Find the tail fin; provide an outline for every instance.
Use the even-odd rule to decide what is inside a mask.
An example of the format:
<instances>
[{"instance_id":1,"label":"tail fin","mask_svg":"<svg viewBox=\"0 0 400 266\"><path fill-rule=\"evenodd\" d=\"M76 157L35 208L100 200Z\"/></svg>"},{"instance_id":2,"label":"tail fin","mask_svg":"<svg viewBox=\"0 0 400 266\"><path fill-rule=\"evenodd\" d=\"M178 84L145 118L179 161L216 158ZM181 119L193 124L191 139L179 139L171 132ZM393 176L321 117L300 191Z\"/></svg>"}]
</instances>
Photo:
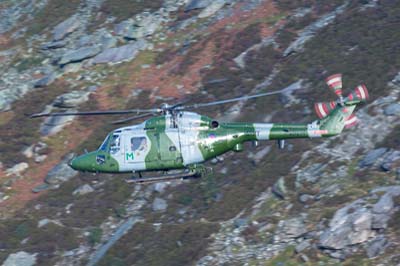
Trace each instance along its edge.
<instances>
[{"instance_id":1,"label":"tail fin","mask_svg":"<svg viewBox=\"0 0 400 266\"><path fill-rule=\"evenodd\" d=\"M339 100L326 103L315 103L315 111L320 119L317 122L323 136L331 136L339 134L342 132L343 128L349 128L357 124L358 119L353 113L356 105L367 100L369 97L368 91L365 85L358 85L353 92L350 93L347 97L343 98L341 91L342 87L341 76L340 74L336 74L327 78L327 85L339 96Z\"/></svg>"}]
</instances>

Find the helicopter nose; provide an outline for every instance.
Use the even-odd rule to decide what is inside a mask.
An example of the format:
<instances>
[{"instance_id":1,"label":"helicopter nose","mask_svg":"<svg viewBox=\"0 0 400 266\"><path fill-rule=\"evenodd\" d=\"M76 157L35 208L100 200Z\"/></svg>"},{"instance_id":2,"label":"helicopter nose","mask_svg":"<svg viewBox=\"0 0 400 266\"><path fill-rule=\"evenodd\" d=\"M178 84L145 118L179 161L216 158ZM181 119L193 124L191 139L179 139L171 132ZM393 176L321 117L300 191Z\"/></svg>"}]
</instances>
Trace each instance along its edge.
<instances>
[{"instance_id":1,"label":"helicopter nose","mask_svg":"<svg viewBox=\"0 0 400 266\"><path fill-rule=\"evenodd\" d=\"M89 170L90 166L90 162L89 158L90 157L85 154L72 159L68 164L72 169L80 171L85 171Z\"/></svg>"}]
</instances>

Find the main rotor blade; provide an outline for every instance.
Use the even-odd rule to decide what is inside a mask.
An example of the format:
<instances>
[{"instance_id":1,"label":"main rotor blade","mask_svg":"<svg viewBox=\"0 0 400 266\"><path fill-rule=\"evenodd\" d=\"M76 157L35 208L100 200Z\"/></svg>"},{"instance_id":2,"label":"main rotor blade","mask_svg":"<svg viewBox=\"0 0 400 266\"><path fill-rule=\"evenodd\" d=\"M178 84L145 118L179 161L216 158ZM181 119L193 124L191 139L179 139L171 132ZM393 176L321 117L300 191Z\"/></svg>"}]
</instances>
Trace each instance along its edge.
<instances>
[{"instance_id":1,"label":"main rotor blade","mask_svg":"<svg viewBox=\"0 0 400 266\"><path fill-rule=\"evenodd\" d=\"M123 124L130 121L141 118L153 115L153 113L145 113L143 114L131 117L125 118L127 119L123 119L117 120L112 122L111 124Z\"/></svg>"},{"instance_id":2,"label":"main rotor blade","mask_svg":"<svg viewBox=\"0 0 400 266\"><path fill-rule=\"evenodd\" d=\"M49 113L38 113L30 115L31 118L41 117L54 116L67 116L76 115L80 116L101 115L116 115L121 114L142 113L153 113L161 111L158 109L130 109L128 110L119 110L101 111L97 111L77 112L69 112Z\"/></svg>"},{"instance_id":3,"label":"main rotor blade","mask_svg":"<svg viewBox=\"0 0 400 266\"><path fill-rule=\"evenodd\" d=\"M287 90L286 89L282 89L282 90L270 92L262 93L253 95L245 96L234 98L223 100L205 103L196 104L183 106L178 106L176 109L180 110L194 108L206 107L216 105L234 102L238 101L247 100L260 97L266 96L283 93Z\"/></svg>"}]
</instances>

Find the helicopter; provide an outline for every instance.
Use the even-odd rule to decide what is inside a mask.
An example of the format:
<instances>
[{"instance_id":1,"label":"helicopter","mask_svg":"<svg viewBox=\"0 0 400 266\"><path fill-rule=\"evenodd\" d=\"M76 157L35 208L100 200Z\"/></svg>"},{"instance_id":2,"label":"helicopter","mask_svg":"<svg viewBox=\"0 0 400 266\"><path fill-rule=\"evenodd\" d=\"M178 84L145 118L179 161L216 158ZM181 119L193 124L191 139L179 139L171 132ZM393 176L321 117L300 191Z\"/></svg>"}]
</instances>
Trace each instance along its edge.
<instances>
[{"instance_id":1,"label":"helicopter","mask_svg":"<svg viewBox=\"0 0 400 266\"><path fill-rule=\"evenodd\" d=\"M185 105L180 103L173 105L163 104L160 108L146 109L112 110L80 112L48 113L36 113L30 117L63 116L77 115L82 116L101 115L136 114L136 116L117 121L117 123L122 123L150 115L159 114L139 124L118 128L109 133L97 150L75 157L69 162L69 166L78 171L101 173L128 173L139 174L126 181L130 183L157 182L175 179L181 179L204 174L204 162L217 157L229 151L239 152L243 150L244 142L251 142L255 144L263 140L277 140L279 148L284 149L285 139L329 137L340 134L344 128L352 127L357 123L357 119L353 112L357 104L366 101L369 97L368 90L364 84L358 86L345 98L342 94L342 74L328 76L325 81L329 87L339 98L335 101L314 104L314 108L319 119L307 124L267 123L221 122L188 110L252 99L285 92L285 90L273 91L213 102ZM161 170L165 173L159 176L143 177L141 173Z\"/></svg>"}]
</instances>

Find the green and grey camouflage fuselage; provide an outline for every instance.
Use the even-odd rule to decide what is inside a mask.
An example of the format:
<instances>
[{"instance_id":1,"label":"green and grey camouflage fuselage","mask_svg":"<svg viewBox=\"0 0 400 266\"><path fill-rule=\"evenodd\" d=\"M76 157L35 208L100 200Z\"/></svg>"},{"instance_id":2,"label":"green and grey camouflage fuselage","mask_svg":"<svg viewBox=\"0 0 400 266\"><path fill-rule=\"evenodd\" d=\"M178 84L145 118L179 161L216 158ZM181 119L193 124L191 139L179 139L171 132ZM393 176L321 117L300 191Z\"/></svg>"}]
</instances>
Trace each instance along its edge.
<instances>
[{"instance_id":1,"label":"green and grey camouflage fuselage","mask_svg":"<svg viewBox=\"0 0 400 266\"><path fill-rule=\"evenodd\" d=\"M123 172L137 172L159 170L180 169L199 164L230 151L242 151L244 142L264 140L280 140L298 138L330 137L340 133L348 122L355 107L361 101L352 99L352 100L335 106L326 116L309 124L254 123L241 123L237 122L227 123L219 123L207 117L191 112L180 112L173 116L169 114L152 118L140 124L117 129L110 133L98 150L80 156L74 159L70 164L72 168L82 171L114 173Z\"/></svg>"}]
</instances>

